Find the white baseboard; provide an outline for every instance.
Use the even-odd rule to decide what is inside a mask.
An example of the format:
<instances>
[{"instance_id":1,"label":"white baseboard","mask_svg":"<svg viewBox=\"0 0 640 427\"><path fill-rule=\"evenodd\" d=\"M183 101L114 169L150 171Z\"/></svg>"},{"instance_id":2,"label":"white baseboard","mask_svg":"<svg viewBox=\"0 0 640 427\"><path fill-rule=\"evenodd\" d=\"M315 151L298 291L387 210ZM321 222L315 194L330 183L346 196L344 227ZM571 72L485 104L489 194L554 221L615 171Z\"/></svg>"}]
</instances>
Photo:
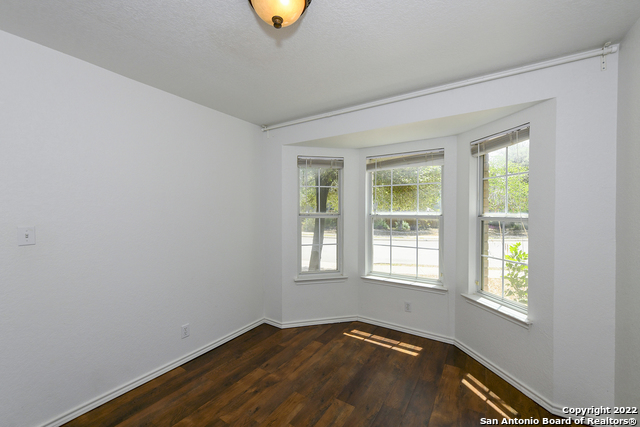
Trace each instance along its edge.
<instances>
[{"instance_id":1,"label":"white baseboard","mask_svg":"<svg viewBox=\"0 0 640 427\"><path fill-rule=\"evenodd\" d=\"M140 386L212 350L264 323L265 319L261 318L197 350L171 362L130 382L123 385L92 400L56 418L45 423L40 427L58 427L101 405L118 397L123 394Z\"/></svg>"},{"instance_id":2,"label":"white baseboard","mask_svg":"<svg viewBox=\"0 0 640 427\"><path fill-rule=\"evenodd\" d=\"M431 339L449 344L454 344L454 340L452 338L442 335L423 331L403 326L388 322L382 321L367 317L359 316L358 320L362 322L367 323L410 334L418 336L429 339Z\"/></svg>"},{"instance_id":3,"label":"white baseboard","mask_svg":"<svg viewBox=\"0 0 640 427\"><path fill-rule=\"evenodd\" d=\"M399 325L392 323L362 316L348 316L344 317L331 317L299 321L280 322L266 317L255 321L199 349L167 364L82 405L42 425L41 427L58 427L103 404L184 364L264 323L281 329L337 323L359 321L386 328L457 346L461 350L489 369L551 413L560 416L566 416L562 412L562 406L554 404L523 383L459 341L449 337Z\"/></svg>"},{"instance_id":4,"label":"white baseboard","mask_svg":"<svg viewBox=\"0 0 640 427\"><path fill-rule=\"evenodd\" d=\"M281 329L328 324L358 321L399 331L411 334L425 338L431 339L450 344L455 344L452 338L411 328L388 322L386 322L367 317L352 315L354 316L331 317L299 321L280 322L269 318L265 318L264 322L270 325Z\"/></svg>"},{"instance_id":5,"label":"white baseboard","mask_svg":"<svg viewBox=\"0 0 640 427\"><path fill-rule=\"evenodd\" d=\"M299 327L338 323L358 321L358 316L344 316L342 317L331 317L307 320L299 321L279 322L275 320L267 318L264 319L264 323L283 329Z\"/></svg>"},{"instance_id":6,"label":"white baseboard","mask_svg":"<svg viewBox=\"0 0 640 427\"><path fill-rule=\"evenodd\" d=\"M567 415L562 412L562 406L554 404L538 393L496 365L492 362L470 348L460 341L459 340L455 340L454 344L462 351L473 358L487 368L500 377L551 413L563 417L567 417Z\"/></svg>"}]
</instances>

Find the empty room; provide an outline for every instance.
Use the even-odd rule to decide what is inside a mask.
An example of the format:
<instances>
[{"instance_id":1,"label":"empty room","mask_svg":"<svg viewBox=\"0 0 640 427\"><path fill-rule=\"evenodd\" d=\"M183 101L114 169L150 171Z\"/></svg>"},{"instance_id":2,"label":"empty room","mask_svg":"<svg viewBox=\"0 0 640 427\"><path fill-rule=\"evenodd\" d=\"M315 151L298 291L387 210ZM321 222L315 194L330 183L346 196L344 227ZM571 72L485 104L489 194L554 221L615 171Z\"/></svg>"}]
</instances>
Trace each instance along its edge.
<instances>
[{"instance_id":1,"label":"empty room","mask_svg":"<svg viewBox=\"0 0 640 427\"><path fill-rule=\"evenodd\" d=\"M0 425L10 427L56 427L64 425L295 426L471 426L504 422L539 424L571 417L577 425L636 425L640 403L640 288L635 277L640 256L640 3L636 0L453 1L201 0L158 1L0 0Z\"/></svg>"}]
</instances>

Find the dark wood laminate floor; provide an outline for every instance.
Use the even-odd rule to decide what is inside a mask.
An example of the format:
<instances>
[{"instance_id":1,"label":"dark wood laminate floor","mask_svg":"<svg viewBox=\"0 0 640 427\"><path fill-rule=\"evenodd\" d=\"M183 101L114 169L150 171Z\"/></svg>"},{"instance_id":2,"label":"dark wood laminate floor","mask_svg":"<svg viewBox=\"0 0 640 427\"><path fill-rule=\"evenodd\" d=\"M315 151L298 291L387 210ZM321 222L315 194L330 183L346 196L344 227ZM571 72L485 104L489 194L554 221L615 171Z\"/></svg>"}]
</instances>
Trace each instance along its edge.
<instances>
[{"instance_id":1,"label":"dark wood laminate floor","mask_svg":"<svg viewBox=\"0 0 640 427\"><path fill-rule=\"evenodd\" d=\"M323 426L430 426L479 426L481 418L501 420L506 417L533 418L556 418L507 383L454 346L359 322L280 330L265 324L69 422L64 427L91 426L291 426L300 427Z\"/></svg>"}]
</instances>

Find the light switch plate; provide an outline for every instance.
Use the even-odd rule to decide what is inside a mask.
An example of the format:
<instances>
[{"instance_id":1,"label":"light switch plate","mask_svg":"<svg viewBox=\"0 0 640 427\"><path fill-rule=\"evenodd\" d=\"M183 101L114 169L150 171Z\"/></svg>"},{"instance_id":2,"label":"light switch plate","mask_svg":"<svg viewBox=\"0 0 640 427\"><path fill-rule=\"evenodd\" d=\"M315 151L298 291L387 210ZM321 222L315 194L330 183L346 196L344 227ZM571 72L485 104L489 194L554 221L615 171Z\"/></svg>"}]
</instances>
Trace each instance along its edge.
<instances>
[{"instance_id":1,"label":"light switch plate","mask_svg":"<svg viewBox=\"0 0 640 427\"><path fill-rule=\"evenodd\" d=\"M35 245L35 227L18 227L17 232L18 244L19 246L30 245Z\"/></svg>"}]
</instances>

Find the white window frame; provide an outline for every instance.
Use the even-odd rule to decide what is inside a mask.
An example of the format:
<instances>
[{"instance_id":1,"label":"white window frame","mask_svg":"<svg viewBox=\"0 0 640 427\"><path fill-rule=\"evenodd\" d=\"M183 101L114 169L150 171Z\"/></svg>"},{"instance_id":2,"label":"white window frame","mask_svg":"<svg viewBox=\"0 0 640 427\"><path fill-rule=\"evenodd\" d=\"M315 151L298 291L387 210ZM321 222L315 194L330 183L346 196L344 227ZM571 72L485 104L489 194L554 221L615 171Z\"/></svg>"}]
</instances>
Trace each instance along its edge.
<instances>
[{"instance_id":1,"label":"white window frame","mask_svg":"<svg viewBox=\"0 0 640 427\"><path fill-rule=\"evenodd\" d=\"M298 212L297 219L297 276L296 281L313 281L329 279L343 278L343 236L344 232L343 223L343 169L344 159L340 157L302 156L298 156L297 179L297 208ZM326 218L337 220L336 259L337 266L336 270L319 270L313 271L303 270L302 265L302 254L303 246L302 237L302 220L307 218L315 218L319 219ZM313 167L329 169L337 169L338 173L338 213L302 212L300 199L301 191L300 172L301 162L305 163L306 167ZM332 165L328 167L323 167L327 165Z\"/></svg>"},{"instance_id":2,"label":"white window frame","mask_svg":"<svg viewBox=\"0 0 640 427\"><path fill-rule=\"evenodd\" d=\"M441 168L440 175L441 190L440 195L440 210L438 214L419 213L419 206L417 212L392 212L381 214L373 213L373 190L375 186L372 178L374 170L366 171L366 189L367 193L366 200L366 226L367 242L365 266L365 279L378 279L384 281L389 281L401 284L408 284L422 286L431 286L442 287L444 279L444 211L443 207L444 181L444 159L438 164ZM438 258L439 262L438 271L439 279L434 279L418 277L418 268L416 256L416 275L412 276L391 273L387 274L373 271L373 251L374 241L373 236L375 219L395 219L414 220L416 221L438 219ZM438 153L444 158L444 148L427 150L368 157L367 161L378 159L388 159L419 156L428 156ZM404 165L400 163L395 167L386 169L392 169L415 166L411 164ZM416 169L422 164L415 164ZM390 244L390 252L394 245Z\"/></svg>"},{"instance_id":3,"label":"white window frame","mask_svg":"<svg viewBox=\"0 0 640 427\"><path fill-rule=\"evenodd\" d=\"M508 151L510 146L529 139L530 124L527 123L516 127L472 142L471 147L472 154L477 158L477 178L478 186L477 190L476 247L476 293L480 296L487 298L518 312L526 314L528 310L528 305L505 298L504 293L504 278L505 246L503 237L501 261L503 265L502 270L502 297L482 289L483 265L482 243L483 235L483 222L487 221L504 222L524 222L528 226L529 214L499 214L483 212L484 202L484 156L492 151L506 147L507 151L506 161L508 161ZM501 148L489 148L483 150L482 145L486 143L489 147L495 141L508 138L515 138L513 143L502 142ZM508 177L522 174L509 174L507 169L505 177L507 184L505 188L505 203L508 203ZM527 137L518 136L523 134ZM505 207L505 212L509 211Z\"/></svg>"}]
</instances>

